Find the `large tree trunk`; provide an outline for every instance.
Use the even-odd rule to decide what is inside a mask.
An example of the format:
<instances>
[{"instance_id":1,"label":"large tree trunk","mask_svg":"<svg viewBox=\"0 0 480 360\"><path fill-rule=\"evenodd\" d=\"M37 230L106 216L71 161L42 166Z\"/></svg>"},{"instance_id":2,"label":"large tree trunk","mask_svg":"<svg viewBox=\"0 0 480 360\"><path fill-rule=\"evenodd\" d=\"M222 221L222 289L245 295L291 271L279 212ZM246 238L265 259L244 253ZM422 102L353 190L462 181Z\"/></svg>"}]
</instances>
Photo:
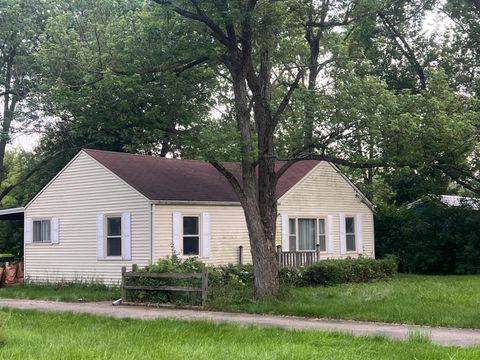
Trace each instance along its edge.
<instances>
[{"instance_id":1,"label":"large tree trunk","mask_svg":"<svg viewBox=\"0 0 480 360\"><path fill-rule=\"evenodd\" d=\"M259 298L270 296L275 296L278 292L279 288L278 273L278 267L275 252L275 220L267 225L271 229L267 232L265 221L262 221L259 213L257 204L247 201L243 206L245 216L249 235L252 259L254 266L254 282L255 296ZM271 213L276 212L276 205Z\"/></svg>"}]
</instances>

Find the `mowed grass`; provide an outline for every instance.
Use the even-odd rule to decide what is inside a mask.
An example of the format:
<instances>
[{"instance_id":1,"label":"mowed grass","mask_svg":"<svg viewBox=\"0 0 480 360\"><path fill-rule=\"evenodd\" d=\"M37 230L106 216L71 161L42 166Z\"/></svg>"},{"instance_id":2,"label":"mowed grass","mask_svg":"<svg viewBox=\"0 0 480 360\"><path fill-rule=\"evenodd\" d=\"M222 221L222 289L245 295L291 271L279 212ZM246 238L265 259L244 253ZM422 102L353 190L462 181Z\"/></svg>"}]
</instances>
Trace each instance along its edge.
<instances>
[{"instance_id":1,"label":"mowed grass","mask_svg":"<svg viewBox=\"0 0 480 360\"><path fill-rule=\"evenodd\" d=\"M325 287L288 288L279 299L271 299L264 301L252 301L247 289L241 293L216 297L210 305L219 310L259 313L270 313L314 317L337 318L431 325L474 328L480 328L480 275L474 276L436 276L400 275L391 281Z\"/></svg>"},{"instance_id":2,"label":"mowed grass","mask_svg":"<svg viewBox=\"0 0 480 360\"><path fill-rule=\"evenodd\" d=\"M331 287L316 287L284 288L281 298L258 301L253 300L253 290L248 287L226 288L211 288L209 296L209 310L258 313L269 313L310 317L337 318L439 326L446 326L470 328L480 328L480 276L436 276L400 275L393 280L363 284L342 285ZM111 288L98 284L70 284L42 286L29 284L7 288L0 288L0 297L38 299L61 301L95 301L114 300L120 297L119 288Z\"/></svg>"},{"instance_id":3,"label":"mowed grass","mask_svg":"<svg viewBox=\"0 0 480 360\"><path fill-rule=\"evenodd\" d=\"M120 298L120 292L119 288L109 287L102 284L90 283L66 283L42 285L38 284L27 283L25 284L17 284L13 286L0 288L0 298L35 299L71 302L84 301L98 301L115 300Z\"/></svg>"},{"instance_id":4,"label":"mowed grass","mask_svg":"<svg viewBox=\"0 0 480 360\"><path fill-rule=\"evenodd\" d=\"M244 328L232 325L217 325L201 322L122 320L84 315L0 310L3 335L0 345L0 359L47 359L51 360L58 359L170 359L328 359L476 359L480 358L480 348L471 348L467 349L435 346L425 340L419 339L408 342L391 341L381 338L354 337L349 335L308 331L292 331L276 329Z\"/></svg>"}]
</instances>

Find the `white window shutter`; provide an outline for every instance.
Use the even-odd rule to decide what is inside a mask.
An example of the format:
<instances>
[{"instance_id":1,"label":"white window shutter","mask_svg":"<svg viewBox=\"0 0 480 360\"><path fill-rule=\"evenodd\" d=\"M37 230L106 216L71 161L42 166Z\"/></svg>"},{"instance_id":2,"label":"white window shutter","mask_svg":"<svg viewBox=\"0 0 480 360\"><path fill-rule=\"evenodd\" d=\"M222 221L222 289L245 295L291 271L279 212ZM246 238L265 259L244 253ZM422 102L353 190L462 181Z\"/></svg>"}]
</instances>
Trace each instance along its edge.
<instances>
[{"instance_id":1,"label":"white window shutter","mask_svg":"<svg viewBox=\"0 0 480 360\"><path fill-rule=\"evenodd\" d=\"M332 215L328 215L327 220L327 253L329 254L333 254L334 252L334 228L333 230L334 224L333 217Z\"/></svg>"},{"instance_id":2,"label":"white window shutter","mask_svg":"<svg viewBox=\"0 0 480 360\"><path fill-rule=\"evenodd\" d=\"M346 230L345 217L343 213L340 213L339 215L340 227L340 251L341 255L345 255L346 253Z\"/></svg>"},{"instance_id":3,"label":"white window shutter","mask_svg":"<svg viewBox=\"0 0 480 360\"><path fill-rule=\"evenodd\" d=\"M122 218L121 222L122 230L122 259L127 261L131 260L131 216L130 212L124 212L126 213L122 213Z\"/></svg>"},{"instance_id":4,"label":"white window shutter","mask_svg":"<svg viewBox=\"0 0 480 360\"><path fill-rule=\"evenodd\" d=\"M181 224L182 217L180 212L173 212L172 215L172 238L174 255L181 255L182 253L180 244Z\"/></svg>"},{"instance_id":5,"label":"white window shutter","mask_svg":"<svg viewBox=\"0 0 480 360\"><path fill-rule=\"evenodd\" d=\"M281 224L282 244L282 251L285 252L291 251L289 249L289 220L288 215L282 213L281 218Z\"/></svg>"},{"instance_id":6,"label":"white window shutter","mask_svg":"<svg viewBox=\"0 0 480 360\"><path fill-rule=\"evenodd\" d=\"M355 223L356 229L356 245L358 254L363 254L363 219L362 214L357 214L356 219L356 225Z\"/></svg>"},{"instance_id":7,"label":"white window shutter","mask_svg":"<svg viewBox=\"0 0 480 360\"><path fill-rule=\"evenodd\" d=\"M24 243L27 244L31 244L33 240L33 220L30 218L25 218L24 223Z\"/></svg>"},{"instance_id":8,"label":"white window shutter","mask_svg":"<svg viewBox=\"0 0 480 360\"><path fill-rule=\"evenodd\" d=\"M57 217L52 217L51 220L51 240L52 244L59 244L59 218Z\"/></svg>"},{"instance_id":9,"label":"white window shutter","mask_svg":"<svg viewBox=\"0 0 480 360\"><path fill-rule=\"evenodd\" d=\"M103 260L104 258L104 214L100 213L96 215L96 234L97 256L97 260Z\"/></svg>"},{"instance_id":10,"label":"white window shutter","mask_svg":"<svg viewBox=\"0 0 480 360\"><path fill-rule=\"evenodd\" d=\"M203 213L202 216L202 237L201 241L202 247L202 257L207 258L210 256L210 240L211 236L210 229L210 214L208 213Z\"/></svg>"}]
</instances>

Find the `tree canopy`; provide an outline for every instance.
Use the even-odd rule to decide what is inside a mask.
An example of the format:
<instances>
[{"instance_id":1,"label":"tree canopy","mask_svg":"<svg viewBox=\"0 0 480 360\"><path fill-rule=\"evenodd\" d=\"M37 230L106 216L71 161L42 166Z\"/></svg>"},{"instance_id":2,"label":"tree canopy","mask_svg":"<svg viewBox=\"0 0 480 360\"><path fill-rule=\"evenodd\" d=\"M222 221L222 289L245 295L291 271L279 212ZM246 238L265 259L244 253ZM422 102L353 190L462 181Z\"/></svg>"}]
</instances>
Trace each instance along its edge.
<instances>
[{"instance_id":1,"label":"tree canopy","mask_svg":"<svg viewBox=\"0 0 480 360\"><path fill-rule=\"evenodd\" d=\"M4 207L22 203L55 174L82 147L208 160L229 180L243 206L253 249L257 295L269 295L278 287L274 257L276 207L275 184L293 162L308 158L336 162L376 204L402 205L430 193L480 194L479 128L480 9L477 1L461 0L367 1L291 0L276 2L261 0L154 0L56 1L0 0L0 104L3 108L0 147L0 198ZM43 135L33 152L4 155L4 149L11 140L12 124L34 127ZM239 161L242 166L242 183L223 166L224 161ZM428 19L442 17L445 26L429 29ZM286 159L286 165L277 172L274 161Z\"/></svg>"}]
</instances>

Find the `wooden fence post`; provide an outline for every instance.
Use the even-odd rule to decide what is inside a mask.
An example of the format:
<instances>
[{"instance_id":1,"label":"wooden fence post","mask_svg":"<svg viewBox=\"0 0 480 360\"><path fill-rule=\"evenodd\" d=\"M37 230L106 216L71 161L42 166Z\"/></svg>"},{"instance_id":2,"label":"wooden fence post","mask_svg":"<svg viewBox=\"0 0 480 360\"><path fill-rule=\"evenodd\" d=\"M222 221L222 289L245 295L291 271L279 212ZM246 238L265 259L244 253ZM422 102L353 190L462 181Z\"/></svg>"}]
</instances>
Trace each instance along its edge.
<instances>
[{"instance_id":1,"label":"wooden fence post","mask_svg":"<svg viewBox=\"0 0 480 360\"><path fill-rule=\"evenodd\" d=\"M204 265L202 269L202 308L205 308L207 304L208 288L208 270L207 266Z\"/></svg>"},{"instance_id":2,"label":"wooden fence post","mask_svg":"<svg viewBox=\"0 0 480 360\"><path fill-rule=\"evenodd\" d=\"M138 265L136 264L132 264L132 272L136 272L138 269Z\"/></svg>"},{"instance_id":3,"label":"wooden fence post","mask_svg":"<svg viewBox=\"0 0 480 360\"><path fill-rule=\"evenodd\" d=\"M239 249L239 265L242 265L243 263L243 247L241 244L238 249Z\"/></svg>"},{"instance_id":4,"label":"wooden fence post","mask_svg":"<svg viewBox=\"0 0 480 360\"><path fill-rule=\"evenodd\" d=\"M121 287L121 299L122 303L125 302L126 302L126 294L125 283L125 279L126 267L124 266L122 266L122 270Z\"/></svg>"},{"instance_id":5,"label":"wooden fence post","mask_svg":"<svg viewBox=\"0 0 480 360\"><path fill-rule=\"evenodd\" d=\"M319 262L320 260L320 244L316 244L316 258L317 256L316 262Z\"/></svg>"}]
</instances>

